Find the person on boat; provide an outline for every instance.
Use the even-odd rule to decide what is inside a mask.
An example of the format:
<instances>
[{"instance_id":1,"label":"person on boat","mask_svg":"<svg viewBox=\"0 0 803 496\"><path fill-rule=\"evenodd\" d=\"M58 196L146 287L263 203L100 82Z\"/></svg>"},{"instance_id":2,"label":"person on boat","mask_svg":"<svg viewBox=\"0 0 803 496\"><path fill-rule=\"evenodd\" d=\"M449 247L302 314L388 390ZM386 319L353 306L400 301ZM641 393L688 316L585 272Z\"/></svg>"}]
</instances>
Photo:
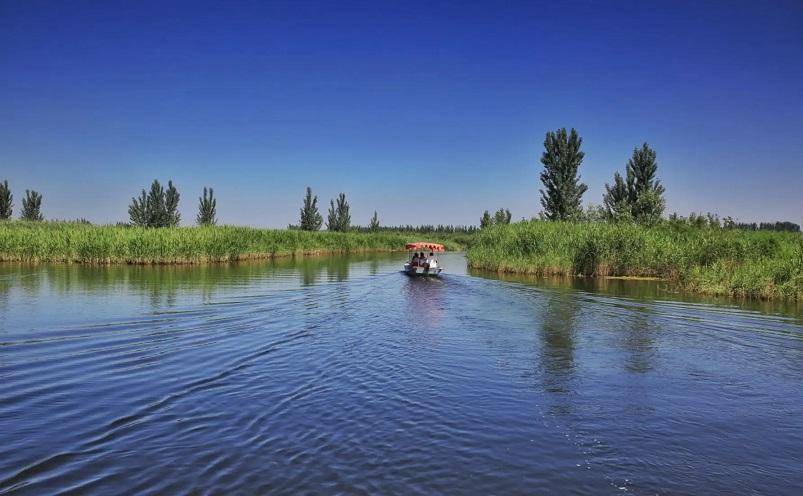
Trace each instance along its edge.
<instances>
[{"instance_id":1,"label":"person on boat","mask_svg":"<svg viewBox=\"0 0 803 496\"><path fill-rule=\"evenodd\" d=\"M415 267L419 266L419 255L417 252L413 254L411 262L411 267Z\"/></svg>"},{"instance_id":2,"label":"person on boat","mask_svg":"<svg viewBox=\"0 0 803 496\"><path fill-rule=\"evenodd\" d=\"M419 265L422 267L426 268L427 266L427 261L424 253L422 251L419 255Z\"/></svg>"},{"instance_id":3,"label":"person on boat","mask_svg":"<svg viewBox=\"0 0 803 496\"><path fill-rule=\"evenodd\" d=\"M433 252L430 252L428 257L426 261L428 269L429 268L436 268L437 266L437 261L435 257Z\"/></svg>"}]
</instances>

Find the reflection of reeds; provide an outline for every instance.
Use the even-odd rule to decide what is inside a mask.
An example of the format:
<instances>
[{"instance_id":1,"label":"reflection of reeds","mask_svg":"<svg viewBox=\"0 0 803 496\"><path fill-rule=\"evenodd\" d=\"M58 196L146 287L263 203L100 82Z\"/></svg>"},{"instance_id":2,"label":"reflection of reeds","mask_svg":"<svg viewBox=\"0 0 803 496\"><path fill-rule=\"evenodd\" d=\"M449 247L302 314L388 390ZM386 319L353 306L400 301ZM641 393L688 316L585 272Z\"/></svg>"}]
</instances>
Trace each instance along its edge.
<instances>
[{"instance_id":1,"label":"reflection of reeds","mask_svg":"<svg viewBox=\"0 0 803 496\"><path fill-rule=\"evenodd\" d=\"M279 230L224 226L173 228L146 228L111 226L96 226L71 223L48 222L44 223L9 222L0 224L0 261L20 261L33 262L44 261L104 264L113 263L152 264L217 262L269 258L296 255L308 255L403 250L405 243L419 240L420 235L394 232L364 233L312 232L297 230ZM448 249L461 249L462 245L445 235L439 235L431 240L444 243Z\"/></svg>"},{"instance_id":2,"label":"reflection of reeds","mask_svg":"<svg viewBox=\"0 0 803 496\"><path fill-rule=\"evenodd\" d=\"M634 276L657 277L668 280L681 289L695 292L770 299L803 300L803 235L796 233L691 228L667 225L651 228L630 224L551 222L530 221L485 229L478 234L467 254L470 266L500 272L524 273L537 275Z\"/></svg>"}]
</instances>

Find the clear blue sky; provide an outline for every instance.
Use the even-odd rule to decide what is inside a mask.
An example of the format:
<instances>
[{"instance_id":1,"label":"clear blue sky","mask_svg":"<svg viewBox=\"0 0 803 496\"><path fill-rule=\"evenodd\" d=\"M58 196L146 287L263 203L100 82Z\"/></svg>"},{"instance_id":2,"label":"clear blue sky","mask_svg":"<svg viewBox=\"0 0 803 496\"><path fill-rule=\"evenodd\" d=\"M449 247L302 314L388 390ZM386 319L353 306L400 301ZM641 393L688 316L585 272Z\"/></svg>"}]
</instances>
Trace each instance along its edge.
<instances>
[{"instance_id":1,"label":"clear blue sky","mask_svg":"<svg viewBox=\"0 0 803 496\"><path fill-rule=\"evenodd\" d=\"M575 126L583 137L586 159L580 173L589 187L584 202L601 203L603 184L623 167L634 146L647 140L657 151L669 212L711 211L745 220L803 220L803 3L799 1L531 2L268 2L52 2L0 0L0 180L9 179L16 198L16 215L26 187L43 192L46 218L85 218L100 222L127 220L127 203L154 178L173 179L181 189L184 224L193 222L201 187L213 186L219 198L218 214L221 222L279 227L296 221L305 186L311 185L324 204L342 190L350 196L353 222L365 224L376 208L383 223L477 223L482 210L509 207L515 218L537 215L541 147L546 130Z\"/></svg>"}]
</instances>

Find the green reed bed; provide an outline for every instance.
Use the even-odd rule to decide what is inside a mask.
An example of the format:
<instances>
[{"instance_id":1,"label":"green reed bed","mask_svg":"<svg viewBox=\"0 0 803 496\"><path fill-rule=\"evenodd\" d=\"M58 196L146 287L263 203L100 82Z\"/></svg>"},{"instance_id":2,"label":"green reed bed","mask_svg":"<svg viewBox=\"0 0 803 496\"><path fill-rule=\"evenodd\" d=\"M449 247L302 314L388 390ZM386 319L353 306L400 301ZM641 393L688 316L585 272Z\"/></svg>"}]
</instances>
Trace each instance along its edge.
<instances>
[{"instance_id":1,"label":"green reed bed","mask_svg":"<svg viewBox=\"0 0 803 496\"><path fill-rule=\"evenodd\" d=\"M280 230L225 226L166 228L147 228L112 226L97 226L75 223L45 222L0 222L0 261L91 263L96 264L124 263L135 264L156 264L217 262L299 255L309 255L377 251L403 251L405 242L418 241L423 236L412 233L365 233L311 232L296 230ZM435 236L431 241L443 242L449 250L462 249L462 245L455 241Z\"/></svg>"},{"instance_id":2,"label":"green reed bed","mask_svg":"<svg viewBox=\"0 0 803 496\"><path fill-rule=\"evenodd\" d=\"M803 234L794 233L695 228L667 223L651 228L633 224L583 223L530 221L484 229L475 238L467 253L469 264L473 267L495 271L541 275L655 277L668 280L682 290L704 293L768 299L803 300Z\"/></svg>"}]
</instances>

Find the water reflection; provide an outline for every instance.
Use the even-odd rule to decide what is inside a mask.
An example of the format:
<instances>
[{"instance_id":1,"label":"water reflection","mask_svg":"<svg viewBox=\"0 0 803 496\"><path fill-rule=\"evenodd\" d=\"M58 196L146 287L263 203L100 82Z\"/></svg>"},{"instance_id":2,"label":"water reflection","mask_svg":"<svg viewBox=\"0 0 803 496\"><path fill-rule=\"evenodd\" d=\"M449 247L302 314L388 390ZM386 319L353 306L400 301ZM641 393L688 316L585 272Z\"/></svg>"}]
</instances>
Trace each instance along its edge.
<instances>
[{"instance_id":1,"label":"water reflection","mask_svg":"<svg viewBox=\"0 0 803 496\"><path fill-rule=\"evenodd\" d=\"M556 292L549 296L540 321L541 356L539 361L544 371L545 389L550 392L565 393L571 391L571 384L572 374L575 364L574 358L576 323L580 306L572 295L566 293Z\"/></svg>"},{"instance_id":2,"label":"water reflection","mask_svg":"<svg viewBox=\"0 0 803 496\"><path fill-rule=\"evenodd\" d=\"M660 334L660 328L657 322L651 320L645 309L634 314L623 322L624 326L622 330L624 334L623 341L623 346L627 353L627 358L625 362L626 368L632 372L640 373L644 373L652 370L653 366L652 362L655 358L655 337Z\"/></svg>"},{"instance_id":3,"label":"water reflection","mask_svg":"<svg viewBox=\"0 0 803 496\"><path fill-rule=\"evenodd\" d=\"M799 322L803 322L803 301L784 301L774 300L766 301L751 299L737 299L724 296L714 296L680 292L675 289L668 283L660 280L604 278L541 277L528 275L499 273L478 269L468 269L469 274L476 277L520 283L548 289L581 291L648 301L657 300L677 301L691 303L702 303L770 314L776 314L796 317Z\"/></svg>"},{"instance_id":4,"label":"water reflection","mask_svg":"<svg viewBox=\"0 0 803 496\"><path fill-rule=\"evenodd\" d=\"M429 328L437 327L441 322L444 309L443 293L446 283L443 279L426 277L411 277L403 275L406 279L403 288L405 298L407 314L414 325Z\"/></svg>"}]
</instances>

